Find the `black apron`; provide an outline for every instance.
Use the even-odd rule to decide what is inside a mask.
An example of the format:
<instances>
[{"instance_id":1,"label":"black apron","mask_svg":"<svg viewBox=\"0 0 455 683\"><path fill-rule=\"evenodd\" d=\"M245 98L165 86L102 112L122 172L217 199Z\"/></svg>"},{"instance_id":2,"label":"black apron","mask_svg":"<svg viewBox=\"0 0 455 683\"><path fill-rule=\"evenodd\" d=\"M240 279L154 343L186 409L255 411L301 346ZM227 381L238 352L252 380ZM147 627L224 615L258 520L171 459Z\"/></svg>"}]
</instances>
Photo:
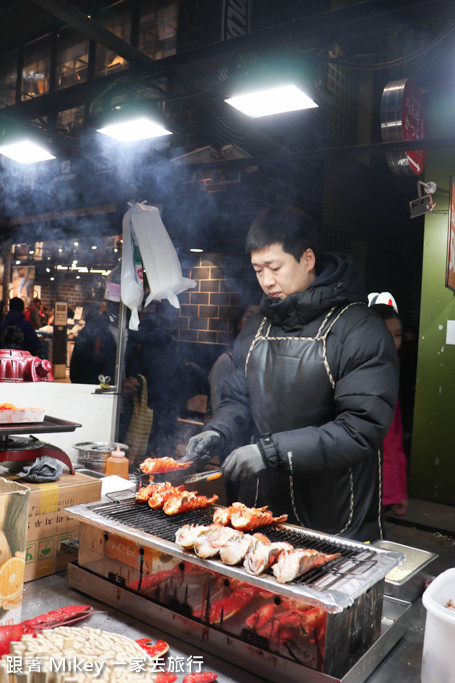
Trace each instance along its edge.
<instances>
[{"instance_id":1,"label":"black apron","mask_svg":"<svg viewBox=\"0 0 455 683\"><path fill-rule=\"evenodd\" d=\"M303 428L308 426L317 427L335 419L334 396L335 382L327 360L326 345L327 335L344 311L356 303L351 303L339 310L331 309L324 319L314 337L284 336L271 336L271 323L264 318L252 342L246 359L245 368L253 417L259 434L274 433ZM249 505L259 506L268 505L275 515L287 513L289 522L333 534L347 533L353 518L355 493L352 467L317 474L312 474L305 478L289 475L276 470L263 473L257 480L248 482L240 488L239 499ZM292 453L287 453L291 465Z\"/></svg>"}]
</instances>

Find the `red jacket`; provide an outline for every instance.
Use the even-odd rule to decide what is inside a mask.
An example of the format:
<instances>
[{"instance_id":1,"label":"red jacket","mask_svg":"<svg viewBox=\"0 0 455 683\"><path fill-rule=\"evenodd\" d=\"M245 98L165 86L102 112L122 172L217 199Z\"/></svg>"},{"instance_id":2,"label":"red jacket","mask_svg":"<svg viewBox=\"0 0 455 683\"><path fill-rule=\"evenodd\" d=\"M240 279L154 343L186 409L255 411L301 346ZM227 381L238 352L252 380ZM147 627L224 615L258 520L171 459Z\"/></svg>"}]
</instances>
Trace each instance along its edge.
<instances>
[{"instance_id":1,"label":"red jacket","mask_svg":"<svg viewBox=\"0 0 455 683\"><path fill-rule=\"evenodd\" d=\"M35 330L40 328L40 321L39 310L38 305L34 304L28 306L24 311L24 316L27 321L31 322Z\"/></svg>"},{"instance_id":2,"label":"red jacket","mask_svg":"<svg viewBox=\"0 0 455 683\"><path fill-rule=\"evenodd\" d=\"M382 471L383 481L382 502L384 506L399 503L408 498L407 489L407 461L403 446L403 432L401 412L399 402L397 399L393 420L390 428L383 442L383 467Z\"/></svg>"}]
</instances>

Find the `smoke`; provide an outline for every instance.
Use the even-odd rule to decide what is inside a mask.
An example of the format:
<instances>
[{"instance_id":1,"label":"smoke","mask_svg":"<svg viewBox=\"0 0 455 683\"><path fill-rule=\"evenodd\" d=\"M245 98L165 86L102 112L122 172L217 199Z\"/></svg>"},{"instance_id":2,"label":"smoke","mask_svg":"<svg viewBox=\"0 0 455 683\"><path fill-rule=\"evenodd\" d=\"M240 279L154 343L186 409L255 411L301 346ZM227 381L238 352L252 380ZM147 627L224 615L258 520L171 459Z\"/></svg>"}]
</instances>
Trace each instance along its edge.
<instances>
[{"instance_id":1,"label":"smoke","mask_svg":"<svg viewBox=\"0 0 455 683\"><path fill-rule=\"evenodd\" d=\"M108 254L104 249L91 250L97 237L122 234L122 219L131 202L146 202L159 208L163 222L172 240L185 273L198 262L198 257L188 251L192 246L214 254L224 254L217 258L221 279L228 280L233 305L248 301L257 289L248 259L243 252L244 237L249 224L260 208L251 187L252 179L243 177L239 183L221 192L206 192L200 179L200 167L192 165L177 165L170 157L185 153L184 149L170 149L169 138L124 145L101 134L92 134L79 141L78 154L60 156L54 160L26 166L0 158L0 209L4 222L27 218L22 224L13 225L12 242L29 244L38 241L44 242L42 267L62 264L70 267L77 258L78 266L99 267L101 253ZM75 210L84 210L104 205L117 207L108 213L97 213L93 215L73 215ZM111 268L111 256L117 264L120 253L113 255L109 249L110 260L104 264ZM74 240L80 243L73 249ZM59 277L66 276L62 270Z\"/></svg>"},{"instance_id":2,"label":"smoke","mask_svg":"<svg viewBox=\"0 0 455 683\"><path fill-rule=\"evenodd\" d=\"M121 219L130 202L143 201L159 207L171 238L186 248L190 240L203 240L219 213L214 197L203 191L201 184L194 181L194 169L190 166L178 166L170 158L168 138L124 144L99 134L92 134L80 141L76 150L78 154L60 156L56 159L31 165L21 165L2 156L0 170L0 215L5 223L26 217L43 217L27 222L22 231L20 227L15 228L16 236L26 232L30 241L30 228L44 240L57 240L69 235L81 238L92 234L100 226L103 234L121 234ZM114 219L107 227L101 225L106 218L100 217L91 219L71 218L52 220L52 215L114 203L117 207Z\"/></svg>"}]
</instances>

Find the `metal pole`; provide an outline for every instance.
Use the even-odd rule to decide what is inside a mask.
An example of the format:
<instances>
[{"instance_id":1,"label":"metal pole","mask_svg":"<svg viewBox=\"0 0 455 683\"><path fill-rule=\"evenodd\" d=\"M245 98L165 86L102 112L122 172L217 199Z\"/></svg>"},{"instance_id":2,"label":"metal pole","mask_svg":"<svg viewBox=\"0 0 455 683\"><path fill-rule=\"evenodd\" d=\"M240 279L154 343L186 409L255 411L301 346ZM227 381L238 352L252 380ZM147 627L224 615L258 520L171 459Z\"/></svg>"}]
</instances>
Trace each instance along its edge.
<instances>
[{"instance_id":1,"label":"metal pole","mask_svg":"<svg viewBox=\"0 0 455 683\"><path fill-rule=\"evenodd\" d=\"M123 385L125 366L125 355L127 339L127 313L126 306L120 301L119 305L118 328L117 347L116 358L115 381L114 413L115 417L113 427L113 441L118 441L119 426L121 407L121 392Z\"/></svg>"}]
</instances>

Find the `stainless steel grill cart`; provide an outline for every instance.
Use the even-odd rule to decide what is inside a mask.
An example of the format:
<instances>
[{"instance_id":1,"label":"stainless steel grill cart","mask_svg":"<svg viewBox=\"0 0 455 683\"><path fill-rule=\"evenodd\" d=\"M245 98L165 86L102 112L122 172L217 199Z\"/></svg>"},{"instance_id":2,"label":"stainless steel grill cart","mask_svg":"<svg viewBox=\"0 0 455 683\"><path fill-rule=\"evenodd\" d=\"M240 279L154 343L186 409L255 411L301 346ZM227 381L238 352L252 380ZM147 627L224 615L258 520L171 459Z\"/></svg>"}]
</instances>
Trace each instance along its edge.
<instances>
[{"instance_id":1,"label":"stainless steel grill cart","mask_svg":"<svg viewBox=\"0 0 455 683\"><path fill-rule=\"evenodd\" d=\"M111 501L69 508L70 513L80 521L78 565L70 565L68 575L70 585L155 625L159 622L162 628L220 656L232 660L233 655L241 666L261 673L262 678L277 681L363 681L404 632L409 604L390 598L384 599L384 576L404 558L398 553L288 525L260 530L272 540L285 540L300 548L313 548L328 554L339 553L338 557L291 583L279 584L270 571L254 577L241 567L225 565L218 559L203 560L174 543L175 531L185 523L211 524L213 510L206 509L172 517L135 502L135 497L127 494Z\"/></svg>"}]
</instances>

